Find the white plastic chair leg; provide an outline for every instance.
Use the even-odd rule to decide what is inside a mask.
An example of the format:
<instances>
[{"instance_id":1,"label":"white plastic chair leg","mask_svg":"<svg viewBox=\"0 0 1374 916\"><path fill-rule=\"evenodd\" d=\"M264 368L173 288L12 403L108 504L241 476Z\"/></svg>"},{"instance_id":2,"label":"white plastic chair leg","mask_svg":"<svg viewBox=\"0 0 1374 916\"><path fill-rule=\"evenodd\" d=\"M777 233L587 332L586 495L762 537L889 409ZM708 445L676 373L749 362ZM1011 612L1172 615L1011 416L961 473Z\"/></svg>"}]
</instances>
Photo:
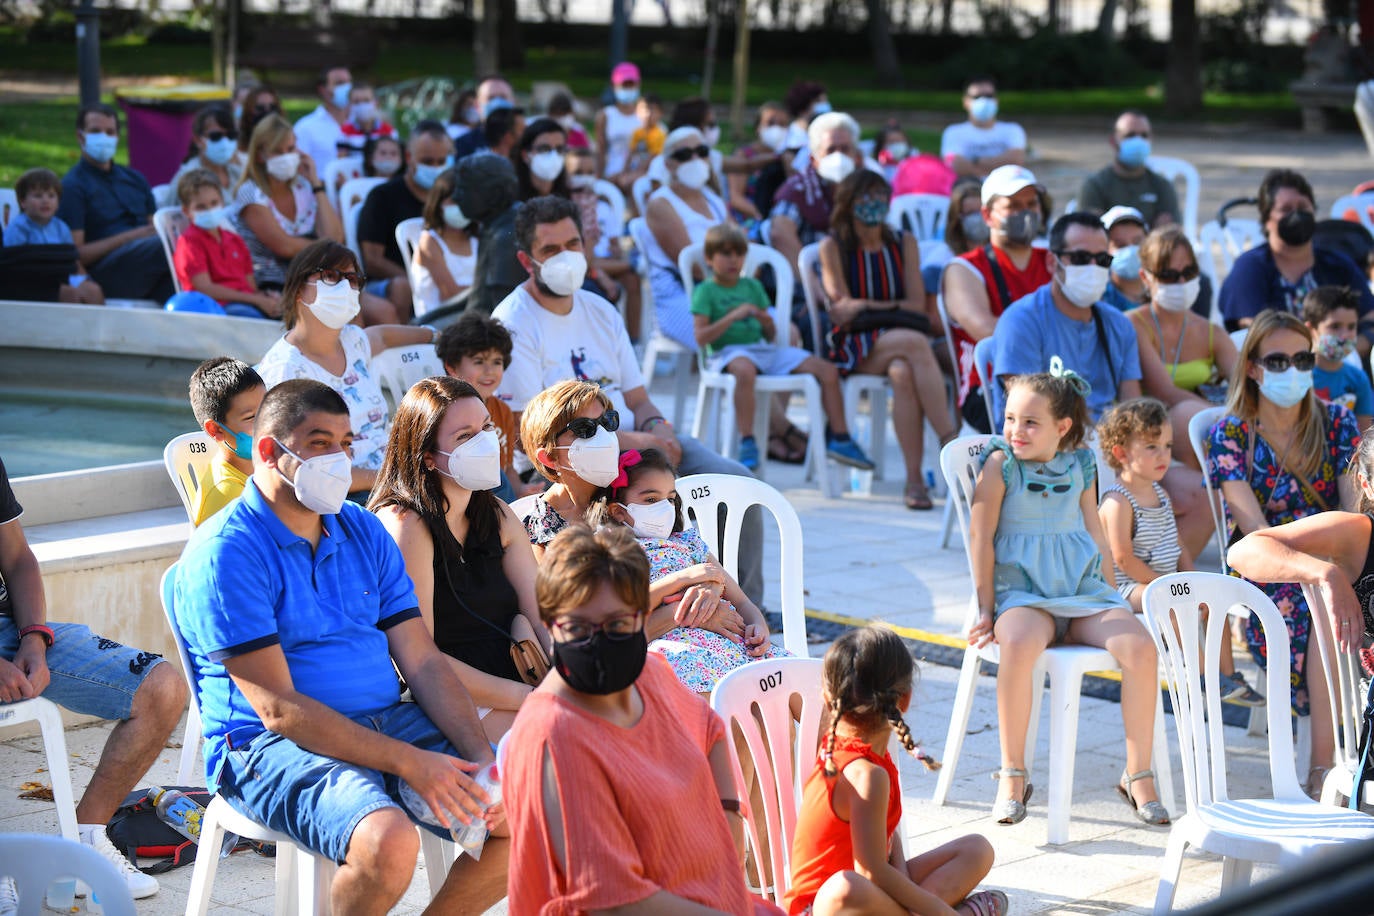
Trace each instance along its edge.
<instances>
[{"instance_id":1,"label":"white plastic chair leg","mask_svg":"<svg viewBox=\"0 0 1374 916\"><path fill-rule=\"evenodd\" d=\"M1041 709L1045 691L1044 687L1048 665L1048 658L1042 654L1035 667L1032 674L1031 707L1024 753L1027 781L1031 781L1034 769ZM1058 707L1052 707L1052 721L1053 719L1053 709Z\"/></svg>"},{"instance_id":2,"label":"white plastic chair leg","mask_svg":"<svg viewBox=\"0 0 1374 916\"><path fill-rule=\"evenodd\" d=\"M210 891L213 886L219 862L219 855L197 855L194 863L185 916L207 916L210 902ZM201 844L207 850L218 850L223 844L225 831L217 815L218 808L212 803L207 809L202 825ZM281 879L282 859L277 857L277 887L276 912L282 912L283 892ZM283 855L293 859L288 850L282 850Z\"/></svg>"},{"instance_id":3,"label":"white plastic chair leg","mask_svg":"<svg viewBox=\"0 0 1374 916\"><path fill-rule=\"evenodd\" d=\"M1229 890L1247 887L1250 881L1253 864L1250 860L1229 856L1223 858L1221 889L1223 895Z\"/></svg>"},{"instance_id":4,"label":"white plastic chair leg","mask_svg":"<svg viewBox=\"0 0 1374 916\"><path fill-rule=\"evenodd\" d=\"M959 677L948 730L942 753L942 766L938 773L933 803L943 807L951 788L969 721L978 677L981 670L981 659L975 651L967 650L965 654Z\"/></svg>"},{"instance_id":5,"label":"white plastic chair leg","mask_svg":"<svg viewBox=\"0 0 1374 916\"><path fill-rule=\"evenodd\" d=\"M870 415L869 438L867 444L867 453L875 465L873 475L875 480L884 480L886 443L889 409L887 388L885 387L869 391L869 405ZM937 466L938 464L938 447L935 451Z\"/></svg>"},{"instance_id":6,"label":"white plastic chair leg","mask_svg":"<svg viewBox=\"0 0 1374 916\"><path fill-rule=\"evenodd\" d=\"M336 868L334 863L301 847L295 847L291 850L296 856L297 898L297 907L296 912L302 916L327 916L331 913L330 896L330 889Z\"/></svg>"},{"instance_id":7,"label":"white plastic chair leg","mask_svg":"<svg viewBox=\"0 0 1374 916\"><path fill-rule=\"evenodd\" d=\"M672 422L677 428L682 426L688 390L691 382L692 354L685 352L681 352L676 357L676 369L674 381L674 396Z\"/></svg>"},{"instance_id":8,"label":"white plastic chair leg","mask_svg":"<svg viewBox=\"0 0 1374 916\"><path fill-rule=\"evenodd\" d=\"M31 705L32 717L40 726L60 831L64 838L79 842L79 838L64 729L59 708L50 701L39 697L24 702Z\"/></svg>"},{"instance_id":9,"label":"white plastic chair leg","mask_svg":"<svg viewBox=\"0 0 1374 916\"><path fill-rule=\"evenodd\" d=\"M1172 818L1180 817L1182 813L1175 807L1177 800L1175 795L1170 750L1164 716L1161 694L1156 701L1154 735L1152 744L1151 765L1156 775L1155 784L1162 804L1169 811Z\"/></svg>"},{"instance_id":10,"label":"white plastic chair leg","mask_svg":"<svg viewBox=\"0 0 1374 916\"><path fill-rule=\"evenodd\" d=\"M427 830L417 827L421 841L421 848L431 900L436 896L443 885L455 856L456 844L445 840Z\"/></svg>"},{"instance_id":11,"label":"white plastic chair leg","mask_svg":"<svg viewBox=\"0 0 1374 916\"><path fill-rule=\"evenodd\" d=\"M1076 668L1071 671L1051 673L1050 755L1053 759L1049 767L1048 812L1047 844L1061 845L1067 842L1076 758L1076 740L1081 699L1082 671ZM1033 745L1027 754L1028 762L1033 756Z\"/></svg>"},{"instance_id":12,"label":"white plastic chair leg","mask_svg":"<svg viewBox=\"0 0 1374 916\"><path fill-rule=\"evenodd\" d=\"M178 785L192 785L199 784L199 780L193 781L194 764L202 741L202 733L200 719L197 706L194 702L189 704L177 776Z\"/></svg>"},{"instance_id":13,"label":"white plastic chair leg","mask_svg":"<svg viewBox=\"0 0 1374 916\"><path fill-rule=\"evenodd\" d=\"M833 477L828 466L825 437L826 423L821 401L820 386L809 378L805 390L811 431L808 440L808 479L813 475L818 476L822 495L829 500L837 495Z\"/></svg>"},{"instance_id":14,"label":"white plastic chair leg","mask_svg":"<svg viewBox=\"0 0 1374 916\"><path fill-rule=\"evenodd\" d=\"M941 549L949 549L951 540L956 530L956 516L954 510L954 504L952 498L947 497L945 506L943 512L943 530L941 544Z\"/></svg>"},{"instance_id":15,"label":"white plastic chair leg","mask_svg":"<svg viewBox=\"0 0 1374 916\"><path fill-rule=\"evenodd\" d=\"M1165 857L1161 869L1161 877L1158 885L1152 916L1166 916L1172 909L1177 885L1181 872L1183 856L1188 844L1184 834L1175 828L1170 834Z\"/></svg>"}]
</instances>

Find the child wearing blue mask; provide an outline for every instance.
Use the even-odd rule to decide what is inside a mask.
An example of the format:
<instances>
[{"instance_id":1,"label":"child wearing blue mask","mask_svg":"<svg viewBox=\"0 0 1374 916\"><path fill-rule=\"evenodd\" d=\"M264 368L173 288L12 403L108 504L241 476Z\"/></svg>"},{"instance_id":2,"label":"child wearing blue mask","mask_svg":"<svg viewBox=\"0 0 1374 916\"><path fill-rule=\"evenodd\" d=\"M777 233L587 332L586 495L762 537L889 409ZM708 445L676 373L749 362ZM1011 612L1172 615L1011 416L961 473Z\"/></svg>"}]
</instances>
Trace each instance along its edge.
<instances>
[{"instance_id":1,"label":"child wearing blue mask","mask_svg":"<svg viewBox=\"0 0 1374 916\"><path fill-rule=\"evenodd\" d=\"M208 170L193 170L182 175L177 184L177 194L187 226L176 242L173 259L178 284L182 290L169 304L169 308L186 309L188 297L205 297L222 307L225 314L242 317L279 319L283 311L279 297L258 290L254 279L251 255L242 237L229 229L229 215L218 179ZM190 310L215 312L207 302L205 309L191 306Z\"/></svg>"},{"instance_id":2,"label":"child wearing blue mask","mask_svg":"<svg viewBox=\"0 0 1374 916\"><path fill-rule=\"evenodd\" d=\"M45 168L27 170L16 182L15 192L20 212L14 215L2 234L4 247L31 245L73 245L73 237L69 225L56 215L62 194L61 182L55 172ZM58 291L58 302L104 305L104 295L100 286L88 276L78 260L74 260L68 282L60 285Z\"/></svg>"},{"instance_id":3,"label":"child wearing blue mask","mask_svg":"<svg viewBox=\"0 0 1374 916\"><path fill-rule=\"evenodd\" d=\"M201 363L190 378L189 395L194 414L201 428L214 442L212 458L200 473L191 509L192 523L196 527L241 495L253 468L252 455L254 419L266 392L262 379L252 367L242 361L228 357L216 357Z\"/></svg>"}]
</instances>

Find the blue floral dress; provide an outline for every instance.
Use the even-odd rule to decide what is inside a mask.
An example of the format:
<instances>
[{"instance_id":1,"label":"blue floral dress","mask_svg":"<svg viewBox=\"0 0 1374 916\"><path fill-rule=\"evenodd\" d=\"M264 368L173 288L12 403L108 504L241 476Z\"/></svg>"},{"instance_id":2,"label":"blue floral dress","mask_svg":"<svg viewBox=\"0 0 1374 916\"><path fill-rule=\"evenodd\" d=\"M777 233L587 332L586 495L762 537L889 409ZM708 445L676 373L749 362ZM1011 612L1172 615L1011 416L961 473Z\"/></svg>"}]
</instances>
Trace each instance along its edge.
<instances>
[{"instance_id":1,"label":"blue floral dress","mask_svg":"<svg viewBox=\"0 0 1374 916\"><path fill-rule=\"evenodd\" d=\"M1208 441L1208 474L1219 484L1226 481L1248 481L1269 525L1276 526L1341 506L1337 478L1346 471L1359 445L1360 434L1354 413L1338 404L1324 404L1328 414L1326 426L1326 445L1321 462L1308 484L1326 505L1316 505L1294 476L1281 466L1273 449L1262 434L1254 431L1251 423L1229 414L1212 427ZM1296 715L1307 715L1309 710L1304 671L1310 616L1300 585L1293 583L1255 583L1275 604L1284 617L1289 636L1291 706ZM1262 629L1254 617L1247 623L1246 633L1251 655L1262 668L1267 667L1267 653ZM1246 467L1251 434L1254 438L1253 468ZM1228 519L1233 534L1236 526Z\"/></svg>"},{"instance_id":2,"label":"blue floral dress","mask_svg":"<svg viewBox=\"0 0 1374 916\"><path fill-rule=\"evenodd\" d=\"M747 653L744 646L714 632L694 627L676 627L649 644L649 649L665 657L679 680L693 692L710 693L722 677L739 667L757 659ZM694 528L688 528L667 538L637 538L650 561L650 581L656 581L666 575L706 562L710 559L709 549ZM788 657L789 653L776 646L771 646L762 658Z\"/></svg>"}]
</instances>

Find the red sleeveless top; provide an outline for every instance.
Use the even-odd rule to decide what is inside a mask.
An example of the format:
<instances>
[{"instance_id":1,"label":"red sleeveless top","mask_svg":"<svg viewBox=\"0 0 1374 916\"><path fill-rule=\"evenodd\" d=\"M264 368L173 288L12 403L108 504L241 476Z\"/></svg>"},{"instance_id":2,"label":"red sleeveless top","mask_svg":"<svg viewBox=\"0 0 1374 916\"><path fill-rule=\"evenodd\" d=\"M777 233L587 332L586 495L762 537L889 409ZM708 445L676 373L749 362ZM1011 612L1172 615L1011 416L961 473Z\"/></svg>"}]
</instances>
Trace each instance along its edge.
<instances>
[{"instance_id":1,"label":"red sleeveless top","mask_svg":"<svg viewBox=\"0 0 1374 916\"><path fill-rule=\"evenodd\" d=\"M987 257L985 245L960 255L958 259L968 262L980 275L987 293L992 316L999 317L1010 304L1050 282L1052 277L1044 250L1034 249L1025 270L1018 269L1013 261L1000 249L993 248L1009 295L1009 300L1003 303ZM970 391L982 383L973 359L974 341L952 318L949 330L953 335L958 362L959 379L958 402L961 406ZM962 266L952 266L946 269L964 270Z\"/></svg>"}]
</instances>

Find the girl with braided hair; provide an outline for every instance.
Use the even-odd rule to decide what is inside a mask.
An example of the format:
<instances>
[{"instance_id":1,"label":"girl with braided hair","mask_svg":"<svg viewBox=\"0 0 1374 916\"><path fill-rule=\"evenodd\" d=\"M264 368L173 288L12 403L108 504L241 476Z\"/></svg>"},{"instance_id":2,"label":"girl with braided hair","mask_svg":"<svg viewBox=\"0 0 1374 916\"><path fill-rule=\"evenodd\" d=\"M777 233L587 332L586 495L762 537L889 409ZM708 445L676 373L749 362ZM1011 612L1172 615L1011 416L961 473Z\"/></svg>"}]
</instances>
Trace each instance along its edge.
<instances>
[{"instance_id":1,"label":"girl with braided hair","mask_svg":"<svg viewBox=\"0 0 1374 916\"><path fill-rule=\"evenodd\" d=\"M793 878L787 898L788 913L821 916L852 913L987 916L1003 916L1009 908L1005 893L994 890L972 892L993 866L993 848L982 835L968 835L907 860L897 830L902 815L897 768L886 748L894 730L905 749L932 769L939 766L921 753L902 718L911 701L915 666L909 651L892 630L870 626L845 632L826 653L823 670L823 697L829 711L824 742L815 767L805 783L792 849Z\"/></svg>"}]
</instances>

